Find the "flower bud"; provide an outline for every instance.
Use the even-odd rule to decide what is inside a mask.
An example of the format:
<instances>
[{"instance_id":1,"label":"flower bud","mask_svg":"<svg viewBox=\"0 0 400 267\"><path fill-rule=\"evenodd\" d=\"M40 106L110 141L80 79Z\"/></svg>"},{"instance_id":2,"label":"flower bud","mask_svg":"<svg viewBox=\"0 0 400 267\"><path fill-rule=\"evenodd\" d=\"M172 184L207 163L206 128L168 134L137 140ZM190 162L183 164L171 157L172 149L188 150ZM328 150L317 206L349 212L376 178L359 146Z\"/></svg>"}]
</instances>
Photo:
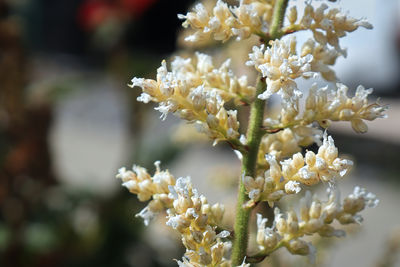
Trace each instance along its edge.
<instances>
[{"instance_id":1,"label":"flower bud","mask_svg":"<svg viewBox=\"0 0 400 267\"><path fill-rule=\"evenodd\" d=\"M304 241L299 239L295 239L295 240L290 241L288 247L287 247L289 251L293 254L304 255L308 255L310 251L309 249L309 245Z\"/></svg>"},{"instance_id":2,"label":"flower bud","mask_svg":"<svg viewBox=\"0 0 400 267\"><path fill-rule=\"evenodd\" d=\"M191 250L196 250L197 248L197 244L194 240L192 235L186 235L182 237L182 242L185 247Z\"/></svg>"},{"instance_id":3,"label":"flower bud","mask_svg":"<svg viewBox=\"0 0 400 267\"><path fill-rule=\"evenodd\" d=\"M156 80L146 79L143 84L143 88L142 86L143 91L151 96L155 95L156 94L158 90L158 86Z\"/></svg>"},{"instance_id":4,"label":"flower bud","mask_svg":"<svg viewBox=\"0 0 400 267\"><path fill-rule=\"evenodd\" d=\"M333 202L328 205L324 207L323 211L326 216L325 217L324 222L327 223L331 223L335 218L339 210L338 209L337 204Z\"/></svg>"},{"instance_id":5,"label":"flower bud","mask_svg":"<svg viewBox=\"0 0 400 267\"><path fill-rule=\"evenodd\" d=\"M294 24L296 22L297 18L297 8L294 6L290 8L288 16L288 21L289 19L290 24Z\"/></svg>"},{"instance_id":6,"label":"flower bud","mask_svg":"<svg viewBox=\"0 0 400 267\"><path fill-rule=\"evenodd\" d=\"M279 190L277 191L276 191L268 195L268 201L272 201L274 202L280 200L285 194L283 190Z\"/></svg>"},{"instance_id":7,"label":"flower bud","mask_svg":"<svg viewBox=\"0 0 400 267\"><path fill-rule=\"evenodd\" d=\"M224 206L218 203L215 203L211 208L212 214L214 219L216 223L220 222L222 220L225 209Z\"/></svg>"},{"instance_id":8,"label":"flower bud","mask_svg":"<svg viewBox=\"0 0 400 267\"><path fill-rule=\"evenodd\" d=\"M358 133L364 133L368 131L368 126L360 119L355 119L351 121L351 125L355 132L356 131Z\"/></svg>"},{"instance_id":9,"label":"flower bud","mask_svg":"<svg viewBox=\"0 0 400 267\"><path fill-rule=\"evenodd\" d=\"M350 109L344 109L340 111L339 118L341 120L347 121L351 119L354 115L354 112Z\"/></svg>"},{"instance_id":10,"label":"flower bud","mask_svg":"<svg viewBox=\"0 0 400 267\"><path fill-rule=\"evenodd\" d=\"M281 216L276 220L276 227L279 233L286 233L287 229L287 223L285 219Z\"/></svg>"},{"instance_id":11,"label":"flower bud","mask_svg":"<svg viewBox=\"0 0 400 267\"><path fill-rule=\"evenodd\" d=\"M153 199L153 200L149 202L148 207L149 210L154 213L161 212L163 209L164 211L164 206L162 202L161 201L157 199Z\"/></svg>"},{"instance_id":12,"label":"flower bud","mask_svg":"<svg viewBox=\"0 0 400 267\"><path fill-rule=\"evenodd\" d=\"M300 183L296 181L288 181L285 185L285 192L288 194L296 194L300 192L301 190Z\"/></svg>"},{"instance_id":13,"label":"flower bud","mask_svg":"<svg viewBox=\"0 0 400 267\"><path fill-rule=\"evenodd\" d=\"M264 246L267 250L274 249L278 242L277 234L272 231L269 233L266 234L264 242Z\"/></svg>"},{"instance_id":14,"label":"flower bud","mask_svg":"<svg viewBox=\"0 0 400 267\"><path fill-rule=\"evenodd\" d=\"M199 244L201 243L203 239L203 235L201 231L192 231L194 230L190 231L194 241Z\"/></svg>"},{"instance_id":15,"label":"flower bud","mask_svg":"<svg viewBox=\"0 0 400 267\"><path fill-rule=\"evenodd\" d=\"M349 224L354 223L356 222L352 215L347 213L345 213L343 214L337 218L341 224Z\"/></svg>"},{"instance_id":16,"label":"flower bud","mask_svg":"<svg viewBox=\"0 0 400 267\"><path fill-rule=\"evenodd\" d=\"M138 183L136 181L132 180L129 180L127 181L123 183L122 182L122 186L126 187L129 191L133 193L137 193L139 189Z\"/></svg>"},{"instance_id":17,"label":"flower bud","mask_svg":"<svg viewBox=\"0 0 400 267\"><path fill-rule=\"evenodd\" d=\"M357 199L347 197L347 198L344 199L343 204L343 210L347 213L354 214L364 209L365 207L365 203L363 199L364 198L355 198Z\"/></svg>"},{"instance_id":18,"label":"flower bud","mask_svg":"<svg viewBox=\"0 0 400 267\"><path fill-rule=\"evenodd\" d=\"M292 164L295 169L299 169L304 166L304 159L301 153L297 153L293 155L293 159Z\"/></svg>"},{"instance_id":19,"label":"flower bud","mask_svg":"<svg viewBox=\"0 0 400 267\"><path fill-rule=\"evenodd\" d=\"M213 265L217 265L218 263L222 261L224 250L224 245L222 243L218 243L211 248L212 261Z\"/></svg>"},{"instance_id":20,"label":"flower bud","mask_svg":"<svg viewBox=\"0 0 400 267\"><path fill-rule=\"evenodd\" d=\"M292 177L297 171L292 165L290 161L291 160L286 160L282 166L282 173L283 177L288 178Z\"/></svg>"},{"instance_id":21,"label":"flower bud","mask_svg":"<svg viewBox=\"0 0 400 267\"><path fill-rule=\"evenodd\" d=\"M231 129L237 130L239 128L239 124L237 120L237 112L235 109L234 111L230 110L228 112L227 110L228 116L228 121L227 119L228 124L228 128L233 128Z\"/></svg>"},{"instance_id":22,"label":"flower bud","mask_svg":"<svg viewBox=\"0 0 400 267\"><path fill-rule=\"evenodd\" d=\"M310 167L314 166L314 165L316 161L316 157L315 153L311 151L307 151L305 156L305 160L306 164L310 166Z\"/></svg>"},{"instance_id":23,"label":"flower bud","mask_svg":"<svg viewBox=\"0 0 400 267\"><path fill-rule=\"evenodd\" d=\"M326 170L328 166L327 165L327 164L324 159L320 158L322 157L317 156L316 158L316 162L315 167L319 170L317 171L322 172Z\"/></svg>"},{"instance_id":24,"label":"flower bud","mask_svg":"<svg viewBox=\"0 0 400 267\"><path fill-rule=\"evenodd\" d=\"M272 192L275 187L275 183L273 179L271 177L267 177L266 179L265 177L264 186L264 192L268 193Z\"/></svg>"},{"instance_id":25,"label":"flower bud","mask_svg":"<svg viewBox=\"0 0 400 267\"><path fill-rule=\"evenodd\" d=\"M320 218L321 212L321 203L318 201L313 201L311 204L310 210L309 213L310 217L316 219Z\"/></svg>"},{"instance_id":26,"label":"flower bud","mask_svg":"<svg viewBox=\"0 0 400 267\"><path fill-rule=\"evenodd\" d=\"M219 125L219 121L217 117L211 114L208 114L206 122L210 129L217 129Z\"/></svg>"},{"instance_id":27,"label":"flower bud","mask_svg":"<svg viewBox=\"0 0 400 267\"><path fill-rule=\"evenodd\" d=\"M288 232L291 234L295 234L297 233L299 229L298 220L296 213L294 211L290 211L288 214L287 225Z\"/></svg>"},{"instance_id":28,"label":"flower bud","mask_svg":"<svg viewBox=\"0 0 400 267\"><path fill-rule=\"evenodd\" d=\"M256 240L257 244L263 245L264 244L265 236L265 229L258 229L256 237Z\"/></svg>"},{"instance_id":29,"label":"flower bud","mask_svg":"<svg viewBox=\"0 0 400 267\"><path fill-rule=\"evenodd\" d=\"M332 226L325 224L320 228L318 232L320 236L325 237L334 237L332 236L339 237L343 237L345 236L345 232L342 230L337 230L332 227Z\"/></svg>"},{"instance_id":30,"label":"flower bud","mask_svg":"<svg viewBox=\"0 0 400 267\"><path fill-rule=\"evenodd\" d=\"M215 240L216 236L215 230L214 232L209 225L208 227L207 225L207 229L209 229L205 231L203 237L204 235L203 239L203 243L210 244Z\"/></svg>"},{"instance_id":31,"label":"flower bud","mask_svg":"<svg viewBox=\"0 0 400 267\"><path fill-rule=\"evenodd\" d=\"M205 253L204 251L199 253L200 259L200 261L199 261L201 265L207 266L207 265L211 264L212 260L212 258L210 254L206 252Z\"/></svg>"},{"instance_id":32,"label":"flower bud","mask_svg":"<svg viewBox=\"0 0 400 267\"><path fill-rule=\"evenodd\" d=\"M214 115L218 113L219 109L219 106L213 101L207 101L206 106L206 108L207 112Z\"/></svg>"},{"instance_id":33,"label":"flower bud","mask_svg":"<svg viewBox=\"0 0 400 267\"><path fill-rule=\"evenodd\" d=\"M190 121L196 120L196 116L192 110L186 109L182 109L184 110L180 110L179 113L180 117L183 119Z\"/></svg>"},{"instance_id":34,"label":"flower bud","mask_svg":"<svg viewBox=\"0 0 400 267\"><path fill-rule=\"evenodd\" d=\"M204 214L202 214L198 216L195 220L195 224L199 229L203 229L207 224L208 216Z\"/></svg>"},{"instance_id":35,"label":"flower bud","mask_svg":"<svg viewBox=\"0 0 400 267\"><path fill-rule=\"evenodd\" d=\"M304 221L308 221L309 219L309 210L310 208L307 197L311 197L309 191L307 191L306 194L306 196L300 200L300 211L301 219Z\"/></svg>"},{"instance_id":36,"label":"flower bud","mask_svg":"<svg viewBox=\"0 0 400 267\"><path fill-rule=\"evenodd\" d=\"M306 223L304 227L305 231L311 234L316 232L322 227L323 223L321 220L313 218L306 222Z\"/></svg>"},{"instance_id":37,"label":"flower bud","mask_svg":"<svg viewBox=\"0 0 400 267\"><path fill-rule=\"evenodd\" d=\"M192 101L194 110L198 112L203 111L204 111L205 106L206 104L206 100L203 95L199 94L194 94L192 97Z\"/></svg>"}]
</instances>

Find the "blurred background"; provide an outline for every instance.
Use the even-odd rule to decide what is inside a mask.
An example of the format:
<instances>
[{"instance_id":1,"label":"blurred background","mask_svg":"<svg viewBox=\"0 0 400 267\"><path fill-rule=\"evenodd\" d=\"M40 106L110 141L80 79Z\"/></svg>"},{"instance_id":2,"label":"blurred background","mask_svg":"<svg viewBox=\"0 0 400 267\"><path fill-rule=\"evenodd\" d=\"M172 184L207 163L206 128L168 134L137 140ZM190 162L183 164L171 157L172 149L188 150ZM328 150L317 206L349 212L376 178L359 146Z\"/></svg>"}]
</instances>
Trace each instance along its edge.
<instances>
[{"instance_id":1,"label":"blurred background","mask_svg":"<svg viewBox=\"0 0 400 267\"><path fill-rule=\"evenodd\" d=\"M134 217L144 206L114 178L118 168L122 166L130 167L133 163L144 166L152 173L154 160L161 160L163 168L169 168L176 177L191 175L200 192L205 193L212 203L219 201L227 205L227 219L233 217L237 177L240 173L240 163L230 149L222 145L211 147L209 142L183 126L172 114L164 123L158 119L159 114L151 106L136 102L139 90L127 87L132 76L153 78L162 58L168 58L179 49L183 55L195 48L182 45L183 34L176 14L186 12L195 1L181 0L0 0L0 266L174 266L183 253L179 237L168 231L162 217L146 229L141 219ZM354 228L346 239L321 242L320 266L400 266L400 209L400 23L400 4L398 0L338 1L353 17L366 17L375 27L373 31L359 30L342 39L341 45L348 48L348 57L339 59L335 69L343 82L353 88L359 84L374 88L373 98L380 98L380 103L389 105L388 118L369 123L370 132L363 135L354 134L348 124L334 124L331 130L340 152L351 156L356 163L353 171L341 184L343 195L348 194L354 185L360 185L377 194L382 201L377 208L364 212L365 222L362 227ZM299 258L281 254L266 260L263 266L300 266ZM220 57L238 55L236 43L230 43L228 51L223 54L205 45L201 48ZM245 73L244 66L239 66L237 71ZM299 35L299 42L307 36ZM292 1L301 5L304 1Z\"/></svg>"}]
</instances>

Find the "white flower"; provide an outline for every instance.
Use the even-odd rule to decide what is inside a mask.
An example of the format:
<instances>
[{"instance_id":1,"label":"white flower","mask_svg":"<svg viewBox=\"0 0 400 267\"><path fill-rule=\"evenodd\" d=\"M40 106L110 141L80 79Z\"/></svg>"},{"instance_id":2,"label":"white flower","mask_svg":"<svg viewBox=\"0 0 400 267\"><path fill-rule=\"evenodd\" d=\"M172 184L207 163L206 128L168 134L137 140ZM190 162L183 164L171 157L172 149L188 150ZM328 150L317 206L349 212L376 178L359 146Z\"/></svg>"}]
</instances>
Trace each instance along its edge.
<instances>
[{"instance_id":1,"label":"white flower","mask_svg":"<svg viewBox=\"0 0 400 267\"><path fill-rule=\"evenodd\" d=\"M160 118L161 120L165 120L167 117L168 113L172 110L173 106L172 103L160 103L159 106L154 108L156 110L160 112L161 113Z\"/></svg>"},{"instance_id":2,"label":"white flower","mask_svg":"<svg viewBox=\"0 0 400 267\"><path fill-rule=\"evenodd\" d=\"M296 194L300 192L301 190L300 183L296 181L288 181L285 185L285 191L290 194Z\"/></svg>"},{"instance_id":3,"label":"white flower","mask_svg":"<svg viewBox=\"0 0 400 267\"><path fill-rule=\"evenodd\" d=\"M120 178L121 180L125 182L130 180L134 177L134 173L131 171L127 171L125 167L122 167L118 169L118 175L117 173L116 178Z\"/></svg>"},{"instance_id":4,"label":"white flower","mask_svg":"<svg viewBox=\"0 0 400 267\"><path fill-rule=\"evenodd\" d=\"M328 87L318 88L315 83L310 89L310 93L306 100L306 109L303 115L302 122L307 124L317 120L323 128L329 126L329 121L350 121L353 129L359 133L364 133L369 129L363 120L373 120L377 118L383 118L387 117L384 113L388 107L380 105L377 103L369 103L367 98L372 93L372 89L365 89L362 85L358 86L354 97L347 97L348 87L340 83L336 83L337 90L328 90Z\"/></svg>"},{"instance_id":5,"label":"white flower","mask_svg":"<svg viewBox=\"0 0 400 267\"><path fill-rule=\"evenodd\" d=\"M218 0L212 10L208 10L201 4L196 5L192 12L189 12L185 15L179 14L177 18L185 20L182 25L185 27L191 26L195 31L192 35L186 37L185 40L191 42L195 42L211 38L224 42L233 37L236 37L236 40L241 40L249 38L252 34L265 35L268 31L268 26L270 23L272 16L273 7L270 2L254 1L240 1L239 5L235 7L231 7L226 3L224 1Z\"/></svg>"},{"instance_id":6,"label":"white flower","mask_svg":"<svg viewBox=\"0 0 400 267\"><path fill-rule=\"evenodd\" d=\"M223 231L222 231L218 234L215 236L218 238L226 238L230 236L230 232L225 230Z\"/></svg>"},{"instance_id":7,"label":"white flower","mask_svg":"<svg viewBox=\"0 0 400 267\"><path fill-rule=\"evenodd\" d=\"M181 215L174 215L176 216L171 216L169 217L167 223L166 221L166 225L167 225L173 228L173 229L177 229L181 224L182 219L183 220L180 216Z\"/></svg>"},{"instance_id":8,"label":"white flower","mask_svg":"<svg viewBox=\"0 0 400 267\"><path fill-rule=\"evenodd\" d=\"M304 10L304 14L300 22L300 26L304 29L309 29L313 32L314 38L317 42L324 46L328 44L334 47L340 54L346 55L346 51L341 49L339 45L339 38L346 36L346 32L351 32L362 26L367 29L372 29L372 25L365 19L356 19L349 16L337 8L332 8L328 10L328 6L324 3L316 9L309 4L307 4Z\"/></svg>"},{"instance_id":9,"label":"white flower","mask_svg":"<svg viewBox=\"0 0 400 267\"><path fill-rule=\"evenodd\" d=\"M295 50L296 44L295 38L291 38L287 41L281 40L275 40L271 42L271 47L268 47L263 53L264 47L262 44L259 48L253 46L253 53L248 54L250 59L246 64L249 65L254 65L257 70L262 73L262 76L267 78L266 80L267 88L264 93L259 95L258 98L263 99L268 99L272 94L277 93L286 101L295 102L303 95L297 87L295 80L300 77L310 77L311 66L310 64L313 59L312 55L308 54L303 57L297 55Z\"/></svg>"},{"instance_id":10,"label":"white flower","mask_svg":"<svg viewBox=\"0 0 400 267\"><path fill-rule=\"evenodd\" d=\"M151 101L151 97L150 95L146 93L142 93L138 98L137 96L137 101L145 103L149 103Z\"/></svg>"},{"instance_id":11,"label":"white flower","mask_svg":"<svg viewBox=\"0 0 400 267\"><path fill-rule=\"evenodd\" d=\"M145 208L141 210L138 214L134 215L137 217L141 217L144 221L145 226L148 226L151 220L155 217L156 213L152 212L147 205Z\"/></svg>"},{"instance_id":12,"label":"white flower","mask_svg":"<svg viewBox=\"0 0 400 267\"><path fill-rule=\"evenodd\" d=\"M191 189L191 179L188 175L187 177L181 177L177 179L176 183L174 188L177 193L184 196L189 196L189 192Z\"/></svg>"},{"instance_id":13,"label":"white flower","mask_svg":"<svg viewBox=\"0 0 400 267\"><path fill-rule=\"evenodd\" d=\"M379 199L377 199L376 195L370 192L367 192L366 189L356 186L353 191L353 193L348 196L349 198L356 199L362 198L365 202L365 204L369 207L375 207L378 205L379 201Z\"/></svg>"}]
</instances>

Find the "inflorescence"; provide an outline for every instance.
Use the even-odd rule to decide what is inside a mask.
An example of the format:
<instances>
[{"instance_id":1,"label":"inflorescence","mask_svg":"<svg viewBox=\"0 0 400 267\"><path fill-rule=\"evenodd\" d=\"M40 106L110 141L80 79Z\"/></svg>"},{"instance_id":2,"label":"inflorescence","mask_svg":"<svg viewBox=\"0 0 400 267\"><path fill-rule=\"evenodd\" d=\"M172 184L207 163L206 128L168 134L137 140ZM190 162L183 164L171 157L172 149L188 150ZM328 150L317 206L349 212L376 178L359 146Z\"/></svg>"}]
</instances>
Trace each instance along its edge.
<instances>
[{"instance_id":1,"label":"inflorescence","mask_svg":"<svg viewBox=\"0 0 400 267\"><path fill-rule=\"evenodd\" d=\"M356 133L365 133L368 129L365 122L384 117L387 107L367 100L372 91L360 85L350 97L349 88L340 82L332 67L340 56L346 57L348 51L340 46L339 39L360 27L371 29L372 25L364 19L355 19L340 10L323 3L316 8L308 1L300 17L297 7L290 2L286 16L285 11L288 0L240 0L236 6L230 6L225 2L218 0L211 9L199 2L186 16L181 14L177 17L183 20L183 27L193 29L185 41L197 43L209 39L225 42L232 38L241 41L255 35L262 40L249 51L246 65L259 74L258 83L264 86L262 92L244 76L236 76L230 66L230 58L218 66L211 56L197 52L193 58L176 57L169 66L162 60L155 79L133 78L130 87L141 87L143 93L136 99L144 103L155 102L163 120L170 112L195 125L199 131L206 134L215 143L226 142L239 152L240 158L247 157L255 160L253 176L243 172L239 180L244 187L246 201L240 209L250 210L260 203L266 203L272 208L286 196L305 193L297 210L293 208L283 213L275 206L272 226L267 227L267 219L257 214L257 242L259 250L256 255L267 255L284 246L291 254L306 255L313 259L316 248L302 237L313 235L324 237L341 237L345 235L344 230L336 228L335 221L342 225L362 222L360 212L366 207L375 207L378 202L376 196L359 187L341 202L336 183L349 172L353 162L340 156L332 138L327 132L331 123L337 121L348 121ZM142 167L134 166L132 170L120 169L117 177L123 180L123 185L141 201L149 201L148 205L136 215L143 218L146 225L159 213L166 213L167 225L179 232L186 250L182 260L176 262L181 266L238 266L249 266L244 256L239 263L231 261L232 232L220 228L225 208L220 204L211 205L193 186L189 177L176 178L167 171L162 171L156 161L156 173L152 176ZM250 152L248 139L239 123L238 114L239 106L269 101L274 94L280 95L280 106L278 114L268 110L262 118L257 150ZM310 192L311 187L320 183L327 185L328 199L322 202L317 195ZM317 78L330 82L330 86L318 87L316 83L309 88L303 88L298 80ZM313 37L298 47L294 34L299 31L310 31ZM317 152L305 149L314 143L319 146ZM271 30L277 18L281 21L278 29Z\"/></svg>"}]
</instances>

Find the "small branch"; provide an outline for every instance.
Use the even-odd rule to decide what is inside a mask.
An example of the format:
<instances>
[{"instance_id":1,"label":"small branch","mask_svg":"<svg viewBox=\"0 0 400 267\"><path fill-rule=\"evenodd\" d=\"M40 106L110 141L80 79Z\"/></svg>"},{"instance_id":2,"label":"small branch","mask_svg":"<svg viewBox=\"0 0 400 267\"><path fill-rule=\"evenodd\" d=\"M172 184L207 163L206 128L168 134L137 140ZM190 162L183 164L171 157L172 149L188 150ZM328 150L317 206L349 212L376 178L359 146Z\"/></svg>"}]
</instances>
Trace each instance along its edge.
<instances>
[{"instance_id":1,"label":"small branch","mask_svg":"<svg viewBox=\"0 0 400 267\"><path fill-rule=\"evenodd\" d=\"M300 26L302 25L294 24L296 25L291 25L283 29L282 30L282 35L286 35L291 34L296 32L306 30Z\"/></svg>"},{"instance_id":2,"label":"small branch","mask_svg":"<svg viewBox=\"0 0 400 267\"><path fill-rule=\"evenodd\" d=\"M263 126L262 129L266 133L276 133L283 130L287 128L289 128L293 127L297 125L300 125L302 121L300 120L296 120L288 124L284 125L280 124L271 126Z\"/></svg>"},{"instance_id":3,"label":"small branch","mask_svg":"<svg viewBox=\"0 0 400 267\"><path fill-rule=\"evenodd\" d=\"M239 140L235 139L229 139L225 141L230 145L232 149L240 151L243 154L247 153L249 149L247 145L243 145Z\"/></svg>"},{"instance_id":4,"label":"small branch","mask_svg":"<svg viewBox=\"0 0 400 267\"><path fill-rule=\"evenodd\" d=\"M269 134L273 134L281 131L285 129L286 128L262 128L265 132Z\"/></svg>"},{"instance_id":5,"label":"small branch","mask_svg":"<svg viewBox=\"0 0 400 267\"><path fill-rule=\"evenodd\" d=\"M261 262L268 256L270 255L268 254L262 253L258 253L256 254L251 256L247 256L246 259L246 263L257 263Z\"/></svg>"}]
</instances>

